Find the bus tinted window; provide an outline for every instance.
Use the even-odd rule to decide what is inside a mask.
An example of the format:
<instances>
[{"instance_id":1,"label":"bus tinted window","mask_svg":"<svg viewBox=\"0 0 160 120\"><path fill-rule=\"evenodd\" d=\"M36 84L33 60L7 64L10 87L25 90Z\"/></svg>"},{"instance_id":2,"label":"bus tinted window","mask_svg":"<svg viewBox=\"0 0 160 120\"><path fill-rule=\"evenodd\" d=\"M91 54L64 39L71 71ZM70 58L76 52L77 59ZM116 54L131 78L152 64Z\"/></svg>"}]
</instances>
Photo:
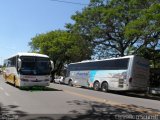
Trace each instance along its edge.
<instances>
[{"instance_id":1,"label":"bus tinted window","mask_svg":"<svg viewBox=\"0 0 160 120\"><path fill-rule=\"evenodd\" d=\"M129 58L125 58L123 59L119 59L111 60L101 61L87 62L83 63L71 64L68 66L68 68L70 71L83 70L107 70L105 69L110 70L114 70L127 69L128 67Z\"/></svg>"},{"instance_id":2,"label":"bus tinted window","mask_svg":"<svg viewBox=\"0 0 160 120\"><path fill-rule=\"evenodd\" d=\"M13 57L9 59L7 61L7 67L16 67L16 57Z\"/></svg>"},{"instance_id":3,"label":"bus tinted window","mask_svg":"<svg viewBox=\"0 0 160 120\"><path fill-rule=\"evenodd\" d=\"M27 62L35 62L35 57L32 57L28 56L30 57L26 56L25 57L23 56L21 57L20 57L22 61Z\"/></svg>"},{"instance_id":4,"label":"bus tinted window","mask_svg":"<svg viewBox=\"0 0 160 120\"><path fill-rule=\"evenodd\" d=\"M25 56L26 57L22 56L21 58L22 62L21 74L26 75L46 75L50 74L51 67L50 63L49 58L37 57L27 56L29 57Z\"/></svg>"}]
</instances>

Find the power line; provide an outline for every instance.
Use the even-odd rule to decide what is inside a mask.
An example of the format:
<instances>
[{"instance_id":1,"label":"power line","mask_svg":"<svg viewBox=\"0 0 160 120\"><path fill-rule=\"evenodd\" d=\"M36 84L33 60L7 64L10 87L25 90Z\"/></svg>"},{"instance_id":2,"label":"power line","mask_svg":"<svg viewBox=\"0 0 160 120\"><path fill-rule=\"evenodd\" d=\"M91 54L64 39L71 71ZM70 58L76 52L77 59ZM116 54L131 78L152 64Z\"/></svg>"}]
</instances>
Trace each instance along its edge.
<instances>
[{"instance_id":1,"label":"power line","mask_svg":"<svg viewBox=\"0 0 160 120\"><path fill-rule=\"evenodd\" d=\"M84 6L85 5L89 5L87 4L82 3L72 2L60 0L50 0L52 1L64 3L70 4L83 5Z\"/></svg>"}]
</instances>

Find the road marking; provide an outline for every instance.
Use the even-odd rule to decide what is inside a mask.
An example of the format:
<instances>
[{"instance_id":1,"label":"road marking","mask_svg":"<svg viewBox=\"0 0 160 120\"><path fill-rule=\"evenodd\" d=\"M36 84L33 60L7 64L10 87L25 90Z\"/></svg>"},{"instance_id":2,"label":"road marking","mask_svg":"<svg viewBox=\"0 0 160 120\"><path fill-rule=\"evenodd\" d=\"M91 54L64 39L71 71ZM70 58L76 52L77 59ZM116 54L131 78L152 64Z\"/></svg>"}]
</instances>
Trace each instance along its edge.
<instances>
[{"instance_id":1,"label":"road marking","mask_svg":"<svg viewBox=\"0 0 160 120\"><path fill-rule=\"evenodd\" d=\"M62 90L65 92L69 94L75 95L81 97L89 99L93 101L99 102L111 105L119 109L123 109L126 110L124 109L131 110L137 112L144 113L145 114L156 115L160 115L160 112L158 111L153 111L149 108L142 108L137 106L131 105L123 104L116 102L111 101L104 99L99 98L92 96L90 96L74 92L66 90Z\"/></svg>"},{"instance_id":2,"label":"road marking","mask_svg":"<svg viewBox=\"0 0 160 120\"><path fill-rule=\"evenodd\" d=\"M0 87L1 90L4 90L4 88L2 87Z\"/></svg>"},{"instance_id":3,"label":"road marking","mask_svg":"<svg viewBox=\"0 0 160 120\"><path fill-rule=\"evenodd\" d=\"M67 91L69 90L64 90L64 92L74 95L85 98L90 99L94 101L100 102L104 102L105 100L105 102L109 100L107 100L103 99L92 96L89 96L81 94L75 92Z\"/></svg>"},{"instance_id":4,"label":"road marking","mask_svg":"<svg viewBox=\"0 0 160 120\"><path fill-rule=\"evenodd\" d=\"M10 94L6 92L5 93L6 96L10 96Z\"/></svg>"}]
</instances>

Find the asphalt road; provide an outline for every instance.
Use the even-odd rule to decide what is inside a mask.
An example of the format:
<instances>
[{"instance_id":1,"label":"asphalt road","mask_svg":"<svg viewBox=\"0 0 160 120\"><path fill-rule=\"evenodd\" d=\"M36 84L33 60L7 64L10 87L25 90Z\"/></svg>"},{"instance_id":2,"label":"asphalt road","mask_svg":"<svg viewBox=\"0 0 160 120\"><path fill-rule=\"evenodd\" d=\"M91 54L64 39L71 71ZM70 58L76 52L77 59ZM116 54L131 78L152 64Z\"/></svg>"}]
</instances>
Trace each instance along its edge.
<instances>
[{"instance_id":1,"label":"asphalt road","mask_svg":"<svg viewBox=\"0 0 160 120\"><path fill-rule=\"evenodd\" d=\"M0 75L0 104L1 108L0 111L1 113L0 118L3 119L8 118L33 120L38 119L47 120L58 119L62 120L67 119L88 119L86 120L95 119L102 119L100 120L106 119L113 120L124 119L128 120L147 119L157 120L160 119L160 103L159 99L155 99L151 97L144 98L140 98L130 95L126 94L108 93L104 93L99 91L95 91L83 88L74 87L70 87L70 86L51 83L50 86L44 89L40 88L36 88L21 90L7 83L6 84L4 80Z\"/></svg>"}]
</instances>

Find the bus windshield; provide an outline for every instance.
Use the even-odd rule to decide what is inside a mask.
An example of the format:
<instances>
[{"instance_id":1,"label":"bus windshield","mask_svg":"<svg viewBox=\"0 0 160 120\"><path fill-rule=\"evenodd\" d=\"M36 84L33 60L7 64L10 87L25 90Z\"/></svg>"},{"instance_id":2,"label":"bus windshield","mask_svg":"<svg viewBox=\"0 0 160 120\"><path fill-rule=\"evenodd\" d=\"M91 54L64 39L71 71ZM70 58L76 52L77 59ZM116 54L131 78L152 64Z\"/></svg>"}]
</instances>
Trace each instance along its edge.
<instances>
[{"instance_id":1,"label":"bus windshield","mask_svg":"<svg viewBox=\"0 0 160 120\"><path fill-rule=\"evenodd\" d=\"M25 57L27 56L23 57L23 56L21 57L22 63L22 68L21 66L20 74L25 75L49 75L51 70L51 65L49 59L50 58L38 57Z\"/></svg>"}]
</instances>

